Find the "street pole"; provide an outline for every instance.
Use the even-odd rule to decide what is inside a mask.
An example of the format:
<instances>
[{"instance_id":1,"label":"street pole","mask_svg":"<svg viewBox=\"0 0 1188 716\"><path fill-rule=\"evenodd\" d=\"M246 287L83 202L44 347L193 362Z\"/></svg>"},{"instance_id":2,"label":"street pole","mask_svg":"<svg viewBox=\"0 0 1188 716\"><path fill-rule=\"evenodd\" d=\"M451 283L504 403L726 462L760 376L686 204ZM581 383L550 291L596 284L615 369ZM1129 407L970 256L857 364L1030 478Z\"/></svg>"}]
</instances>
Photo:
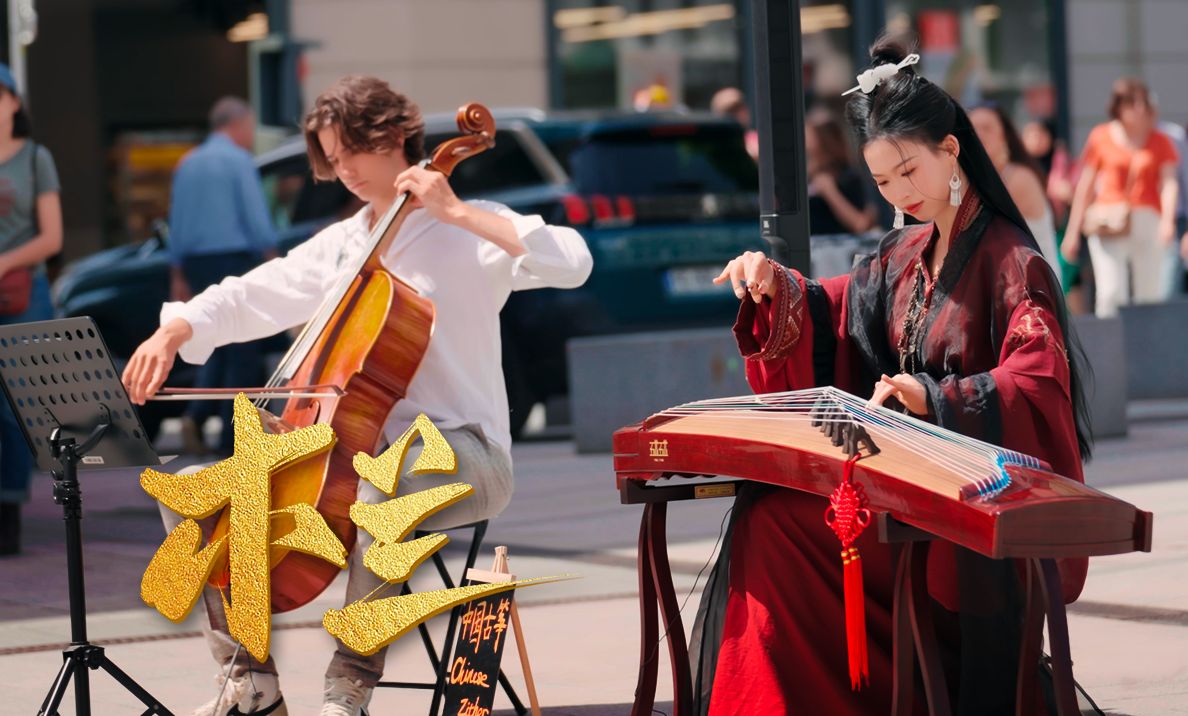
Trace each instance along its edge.
<instances>
[{"instance_id":1,"label":"street pole","mask_svg":"<svg viewBox=\"0 0 1188 716\"><path fill-rule=\"evenodd\" d=\"M33 0L8 0L9 56L9 64L17 85L18 92L22 93L24 102L28 104L28 94L26 82L26 64L25 49L36 39L37 27L37 16Z\"/></svg>"},{"instance_id":2,"label":"street pole","mask_svg":"<svg viewBox=\"0 0 1188 716\"><path fill-rule=\"evenodd\" d=\"M805 159L804 106L804 90L799 3L786 0L751 0L751 15L754 58L756 125L759 135L760 227L762 237L769 242L772 258L810 276L808 197Z\"/></svg>"}]
</instances>

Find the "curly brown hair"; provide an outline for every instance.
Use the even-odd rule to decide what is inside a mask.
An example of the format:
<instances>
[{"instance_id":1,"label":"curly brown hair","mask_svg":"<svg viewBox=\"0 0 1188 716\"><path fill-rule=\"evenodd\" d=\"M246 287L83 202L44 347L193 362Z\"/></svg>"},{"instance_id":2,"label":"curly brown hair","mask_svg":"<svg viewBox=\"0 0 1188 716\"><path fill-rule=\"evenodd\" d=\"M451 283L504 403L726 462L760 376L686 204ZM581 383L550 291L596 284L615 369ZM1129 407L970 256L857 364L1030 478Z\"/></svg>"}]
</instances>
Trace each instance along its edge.
<instances>
[{"instance_id":1,"label":"curly brown hair","mask_svg":"<svg viewBox=\"0 0 1188 716\"><path fill-rule=\"evenodd\" d=\"M424 158L424 121L418 106L406 96L396 92L384 80L367 76L347 76L337 81L317 98L304 120L304 131L309 159L315 179L332 180L337 177L319 141L318 131L327 127L336 127L346 148L353 152L373 153L390 151L402 145L405 159L411 166Z\"/></svg>"}]
</instances>

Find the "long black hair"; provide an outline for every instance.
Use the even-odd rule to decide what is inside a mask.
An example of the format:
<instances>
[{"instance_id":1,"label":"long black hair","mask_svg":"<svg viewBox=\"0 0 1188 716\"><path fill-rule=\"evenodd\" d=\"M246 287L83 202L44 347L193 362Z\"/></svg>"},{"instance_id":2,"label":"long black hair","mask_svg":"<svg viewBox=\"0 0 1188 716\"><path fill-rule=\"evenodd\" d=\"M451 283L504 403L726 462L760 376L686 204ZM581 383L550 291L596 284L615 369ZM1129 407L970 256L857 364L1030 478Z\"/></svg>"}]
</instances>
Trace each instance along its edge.
<instances>
[{"instance_id":1,"label":"long black hair","mask_svg":"<svg viewBox=\"0 0 1188 716\"><path fill-rule=\"evenodd\" d=\"M1042 254L1026 222L1011 197L963 108L947 92L907 66L884 81L871 93L856 92L846 105L846 116L861 148L873 140L884 139L891 142L912 141L936 147L950 134L959 141L958 163L984 205L1016 226L1027 238L1027 242L1038 254ZM1071 395L1079 449L1083 459L1088 459L1092 449L1090 421L1081 378L1088 367L1082 349L1068 318L1068 312L1062 294L1053 297L1069 358ZM870 49L871 66L901 63L910 51L900 42L884 34ZM1053 276L1052 285L1060 286Z\"/></svg>"}]
</instances>

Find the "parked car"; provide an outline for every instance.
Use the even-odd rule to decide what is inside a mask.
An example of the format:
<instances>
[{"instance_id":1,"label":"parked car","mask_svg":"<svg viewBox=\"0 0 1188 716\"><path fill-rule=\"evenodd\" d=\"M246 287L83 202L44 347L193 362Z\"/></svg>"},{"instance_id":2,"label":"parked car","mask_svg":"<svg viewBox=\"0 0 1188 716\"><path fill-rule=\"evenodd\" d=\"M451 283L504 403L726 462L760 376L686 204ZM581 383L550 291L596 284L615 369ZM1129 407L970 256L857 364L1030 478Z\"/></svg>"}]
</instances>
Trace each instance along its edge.
<instances>
[{"instance_id":1,"label":"parked car","mask_svg":"<svg viewBox=\"0 0 1188 716\"><path fill-rule=\"evenodd\" d=\"M560 114L520 110L498 112L495 147L458 165L450 181L459 197L496 200L524 214L541 214L548 223L573 226L584 236L594 258L594 271L585 285L575 290L544 289L513 293L502 314L503 358L514 434L518 434L533 404L567 392L565 343L573 337L613 333L729 324L738 304L729 287L711 284L724 262L745 250L764 247L757 229L758 173L745 148L742 128L735 123L700 114ZM91 315L100 326L113 353L124 358L156 328L159 305L168 298L168 268L163 249L166 231L145 242L104 251L68 266L54 287L61 316ZM324 225L354 211L359 205L339 183L313 183L301 138L297 138L257 158L266 194L282 235L282 250L289 250ZM452 114L426 117L427 147L457 134ZM150 431L177 404L155 404L143 418ZM192 379L182 370L169 383L180 386Z\"/></svg>"}]
</instances>

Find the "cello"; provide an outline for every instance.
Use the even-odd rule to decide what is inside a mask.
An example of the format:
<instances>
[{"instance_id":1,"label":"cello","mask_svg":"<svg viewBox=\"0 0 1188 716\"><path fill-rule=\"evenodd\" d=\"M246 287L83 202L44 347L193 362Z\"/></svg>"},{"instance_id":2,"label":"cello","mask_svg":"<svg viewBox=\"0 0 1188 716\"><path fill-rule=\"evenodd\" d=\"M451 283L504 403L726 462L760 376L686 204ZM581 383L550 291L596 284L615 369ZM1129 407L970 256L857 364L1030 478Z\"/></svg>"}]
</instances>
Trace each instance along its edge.
<instances>
[{"instance_id":1,"label":"cello","mask_svg":"<svg viewBox=\"0 0 1188 716\"><path fill-rule=\"evenodd\" d=\"M426 351L433 330L434 310L433 303L383 267L382 259L414 206L409 193L399 196L370 234L368 247L305 326L266 385L260 389L184 390L160 391L165 399L225 398L239 392L258 396L255 402L265 428L279 434L324 422L332 427L337 439L328 451L282 468L271 477L271 509L275 511L299 503L313 504L349 553L355 543L356 529L348 510L355 500L358 479L351 462L359 451L372 456L383 438L383 427L396 403L404 397ZM318 596L338 575L338 566L310 555L278 547L269 548L272 613L296 609ZM494 146L495 122L487 107L473 102L460 108L456 120L462 135L443 142L421 166L449 176L459 162ZM229 566L226 553L215 564L209 584L221 588L229 585ZM229 527L229 508L222 509L210 540L214 541L226 534ZM264 410L265 401L274 397L289 398L279 417ZM273 533L283 533L293 525L291 515L273 515Z\"/></svg>"}]
</instances>

